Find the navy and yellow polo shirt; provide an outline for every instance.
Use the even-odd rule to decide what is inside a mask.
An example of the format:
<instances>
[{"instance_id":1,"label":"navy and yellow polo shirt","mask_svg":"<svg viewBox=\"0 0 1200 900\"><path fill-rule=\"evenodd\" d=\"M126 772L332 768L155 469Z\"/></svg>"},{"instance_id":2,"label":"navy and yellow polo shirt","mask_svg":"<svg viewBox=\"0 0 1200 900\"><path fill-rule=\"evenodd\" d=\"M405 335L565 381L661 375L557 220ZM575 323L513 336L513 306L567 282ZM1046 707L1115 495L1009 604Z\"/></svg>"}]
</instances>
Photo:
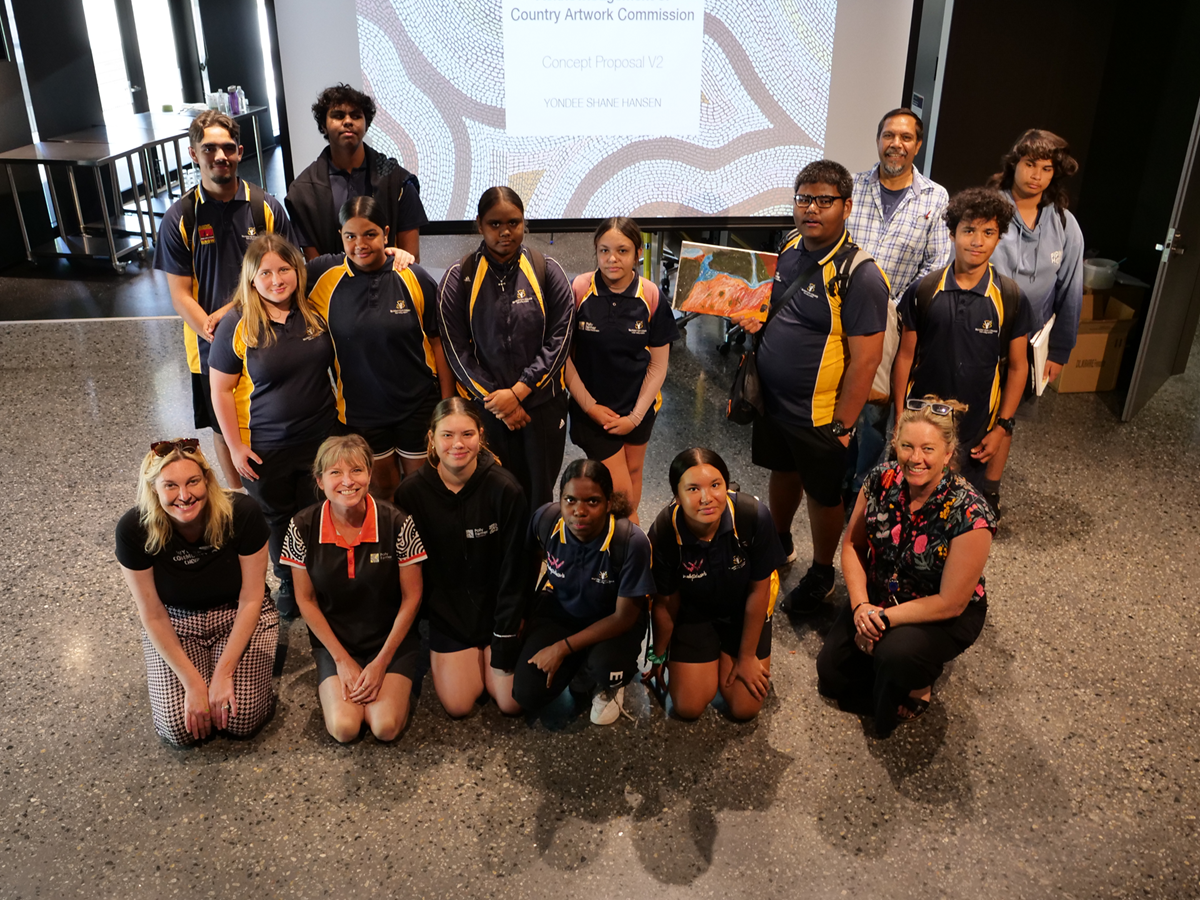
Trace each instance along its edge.
<instances>
[{"instance_id":1,"label":"navy and yellow polo shirt","mask_svg":"<svg viewBox=\"0 0 1200 900\"><path fill-rule=\"evenodd\" d=\"M731 620L741 622L752 582L768 579L786 560L767 506L757 502L757 520L753 539L737 533L734 512L734 495L726 495L726 507L715 535L710 541L703 541L693 534L679 505L674 501L661 511L649 529L649 538L653 551L653 572L657 593L666 596L679 592L680 597L680 620L684 622ZM768 619L774 609L768 608Z\"/></svg>"},{"instance_id":2,"label":"navy and yellow polo shirt","mask_svg":"<svg viewBox=\"0 0 1200 900\"><path fill-rule=\"evenodd\" d=\"M424 561L427 555L412 518L388 502L377 502L368 495L366 517L356 542L348 542L335 528L327 499L296 514L289 525L280 554L280 563L308 571L320 610L344 649L354 657L373 657L383 648L400 609L402 598L398 569ZM310 630L310 641L314 648L322 646Z\"/></svg>"},{"instance_id":3,"label":"navy and yellow polo shirt","mask_svg":"<svg viewBox=\"0 0 1200 900\"><path fill-rule=\"evenodd\" d=\"M763 332L756 360L763 387L767 415L783 426L791 428L821 426L831 423L849 360L848 337L876 334L886 330L889 289L886 278L874 262L860 264L853 276L848 294L843 297L835 287L831 296L826 286L835 280L839 260L852 246L849 233L845 231L832 246L812 251L805 249L800 235L788 241L779 255L772 295L772 305L814 261L819 264L809 283L801 287L773 317Z\"/></svg>"},{"instance_id":4,"label":"navy and yellow polo shirt","mask_svg":"<svg viewBox=\"0 0 1200 900\"><path fill-rule=\"evenodd\" d=\"M561 519L557 522L544 547L548 588L564 613L573 619L592 623L615 613L618 597L637 598L647 596L655 590L651 567L651 547L648 539L638 526L631 523L629 539L621 570L617 572L610 570L610 548L616 528L616 519L610 515L607 526L596 539L585 543L578 540ZM558 503L544 504L533 514L532 525L538 523L547 508Z\"/></svg>"},{"instance_id":5,"label":"navy and yellow polo shirt","mask_svg":"<svg viewBox=\"0 0 1200 900\"><path fill-rule=\"evenodd\" d=\"M1000 345L1005 313L998 276L989 262L987 274L972 288L960 289L954 278L953 263L942 272L937 290L924 310L918 309L917 294L920 280L910 285L901 298L899 310L905 329L917 332L917 343L906 396L922 397L931 394L965 404L969 409L958 418L958 437L967 448L974 447L993 426L1000 404L1002 389L1002 361L1006 360L1009 348ZM1037 327L1030 304L1022 291L1015 314L1017 318L1006 331L1013 338L1024 336Z\"/></svg>"},{"instance_id":6,"label":"navy and yellow polo shirt","mask_svg":"<svg viewBox=\"0 0 1200 900\"><path fill-rule=\"evenodd\" d=\"M237 288L245 251L257 235L249 200L249 184L243 180L236 198L227 202L211 199L199 185L168 209L159 228L154 267L167 273L192 277L192 296L206 313L212 313L229 302ZM298 237L281 203L271 195L265 194L263 215L268 232L278 233L295 244ZM198 336L185 321L183 326L185 347L190 371L196 374L206 373L209 344ZM186 235L183 220L184 207L195 203L196 217L194 235Z\"/></svg>"},{"instance_id":7,"label":"navy and yellow polo shirt","mask_svg":"<svg viewBox=\"0 0 1200 900\"><path fill-rule=\"evenodd\" d=\"M423 268L415 265L397 273L389 262L381 269L368 272L349 261L343 254L321 256L308 263L309 300L327 321L334 346L338 413L341 421L355 428L379 428L393 425L413 414L437 387L437 369L431 341L439 336L436 305L436 285Z\"/></svg>"},{"instance_id":8,"label":"navy and yellow polo shirt","mask_svg":"<svg viewBox=\"0 0 1200 900\"><path fill-rule=\"evenodd\" d=\"M219 322L209 357L211 367L220 372L242 376L233 392L242 442L253 449L269 450L324 440L336 422L335 398L330 372L334 360L333 345L327 332L309 334L302 314L293 306L285 323L270 322L275 339L268 343L261 337L256 348L247 346L240 309L232 311Z\"/></svg>"},{"instance_id":9,"label":"navy and yellow polo shirt","mask_svg":"<svg viewBox=\"0 0 1200 900\"><path fill-rule=\"evenodd\" d=\"M655 286L638 276L620 293L612 292L598 272L594 272L587 292L577 306L571 356L579 376L595 400L620 415L625 415L634 409L650 360L650 348L667 345L681 337L669 304L660 299ZM653 405L656 412L661 405L661 392Z\"/></svg>"}]
</instances>

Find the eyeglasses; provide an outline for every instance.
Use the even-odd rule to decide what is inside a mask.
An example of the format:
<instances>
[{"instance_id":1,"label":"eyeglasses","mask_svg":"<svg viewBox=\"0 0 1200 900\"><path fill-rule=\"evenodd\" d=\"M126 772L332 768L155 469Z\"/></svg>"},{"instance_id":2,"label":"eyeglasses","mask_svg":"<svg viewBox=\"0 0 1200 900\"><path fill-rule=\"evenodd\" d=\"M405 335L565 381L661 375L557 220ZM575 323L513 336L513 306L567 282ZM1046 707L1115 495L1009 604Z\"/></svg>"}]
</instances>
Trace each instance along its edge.
<instances>
[{"instance_id":1,"label":"eyeglasses","mask_svg":"<svg viewBox=\"0 0 1200 900\"><path fill-rule=\"evenodd\" d=\"M183 453L195 453L199 447L199 440L195 438L185 438L187 439L166 440L153 442L150 449L156 455L160 457L164 457L170 454L174 450L178 450Z\"/></svg>"},{"instance_id":2,"label":"eyeglasses","mask_svg":"<svg viewBox=\"0 0 1200 900\"><path fill-rule=\"evenodd\" d=\"M811 205L815 203L819 209L830 209L835 201L847 199L839 195L815 195L798 193L794 195L795 204L803 209L807 209Z\"/></svg>"},{"instance_id":3,"label":"eyeglasses","mask_svg":"<svg viewBox=\"0 0 1200 900\"><path fill-rule=\"evenodd\" d=\"M953 408L947 404L922 399L912 398L906 399L906 408L909 410L918 411L927 408L936 416L949 416L954 412Z\"/></svg>"}]
</instances>

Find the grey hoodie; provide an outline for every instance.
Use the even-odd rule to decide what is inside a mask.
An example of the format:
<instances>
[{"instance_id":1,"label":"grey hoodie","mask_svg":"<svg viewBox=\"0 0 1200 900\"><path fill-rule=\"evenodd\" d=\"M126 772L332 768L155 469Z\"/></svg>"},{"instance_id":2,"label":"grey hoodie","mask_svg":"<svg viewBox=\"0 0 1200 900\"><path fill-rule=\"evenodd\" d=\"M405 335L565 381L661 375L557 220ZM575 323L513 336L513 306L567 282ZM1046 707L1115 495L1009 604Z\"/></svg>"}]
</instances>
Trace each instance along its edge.
<instances>
[{"instance_id":1,"label":"grey hoodie","mask_svg":"<svg viewBox=\"0 0 1200 900\"><path fill-rule=\"evenodd\" d=\"M991 258L996 270L1016 281L1028 297L1039 330L1053 313L1057 317L1049 339L1048 360L1060 364L1066 363L1075 344L1082 302L1082 286L1084 241L1075 216L1066 210L1064 226L1057 207L1051 204L1041 208L1034 228L1030 230L1017 212ZM1011 202L1011 192L1000 191Z\"/></svg>"}]
</instances>

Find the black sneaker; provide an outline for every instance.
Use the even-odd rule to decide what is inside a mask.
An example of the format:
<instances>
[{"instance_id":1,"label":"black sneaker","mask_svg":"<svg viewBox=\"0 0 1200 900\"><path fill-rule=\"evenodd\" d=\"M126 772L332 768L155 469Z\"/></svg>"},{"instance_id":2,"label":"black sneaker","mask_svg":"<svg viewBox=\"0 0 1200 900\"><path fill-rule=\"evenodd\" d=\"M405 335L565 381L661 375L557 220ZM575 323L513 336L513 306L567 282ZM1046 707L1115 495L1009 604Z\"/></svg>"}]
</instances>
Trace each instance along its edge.
<instances>
[{"instance_id":1,"label":"black sneaker","mask_svg":"<svg viewBox=\"0 0 1200 900\"><path fill-rule=\"evenodd\" d=\"M994 515L997 524L999 524L1002 515L1000 503L1000 496L998 491L996 492L983 492L983 496L990 507Z\"/></svg>"},{"instance_id":2,"label":"black sneaker","mask_svg":"<svg viewBox=\"0 0 1200 900\"><path fill-rule=\"evenodd\" d=\"M826 599L833 593L835 577L832 570L826 575L810 567L797 585L788 595L788 612L795 615L810 615L818 611Z\"/></svg>"},{"instance_id":3,"label":"black sneaker","mask_svg":"<svg viewBox=\"0 0 1200 900\"><path fill-rule=\"evenodd\" d=\"M791 564L796 560L797 556L792 535L790 533L781 533L778 535L785 557L785 564Z\"/></svg>"},{"instance_id":4,"label":"black sneaker","mask_svg":"<svg viewBox=\"0 0 1200 900\"><path fill-rule=\"evenodd\" d=\"M274 595L275 603L281 617L286 620L293 620L299 616L299 609L294 597L293 589L290 582L281 582Z\"/></svg>"}]
</instances>

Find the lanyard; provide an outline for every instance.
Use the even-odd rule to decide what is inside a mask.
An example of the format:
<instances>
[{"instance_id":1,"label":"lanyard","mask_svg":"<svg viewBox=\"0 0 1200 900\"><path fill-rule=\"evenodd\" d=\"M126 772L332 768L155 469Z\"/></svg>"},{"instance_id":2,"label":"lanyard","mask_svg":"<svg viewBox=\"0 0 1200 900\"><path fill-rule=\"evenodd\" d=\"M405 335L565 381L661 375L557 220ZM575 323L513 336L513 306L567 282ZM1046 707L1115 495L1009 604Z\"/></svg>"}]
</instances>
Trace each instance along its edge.
<instances>
[{"instance_id":1,"label":"lanyard","mask_svg":"<svg viewBox=\"0 0 1200 900\"><path fill-rule=\"evenodd\" d=\"M897 595L899 588L899 570L905 548L909 546L909 540L912 532L914 514L909 510L910 502L908 495L908 485L906 480L901 486L900 495L900 533L896 556L894 562L893 573L887 584L889 605L898 605ZM922 506L922 510L926 508L936 495L931 495Z\"/></svg>"}]
</instances>

